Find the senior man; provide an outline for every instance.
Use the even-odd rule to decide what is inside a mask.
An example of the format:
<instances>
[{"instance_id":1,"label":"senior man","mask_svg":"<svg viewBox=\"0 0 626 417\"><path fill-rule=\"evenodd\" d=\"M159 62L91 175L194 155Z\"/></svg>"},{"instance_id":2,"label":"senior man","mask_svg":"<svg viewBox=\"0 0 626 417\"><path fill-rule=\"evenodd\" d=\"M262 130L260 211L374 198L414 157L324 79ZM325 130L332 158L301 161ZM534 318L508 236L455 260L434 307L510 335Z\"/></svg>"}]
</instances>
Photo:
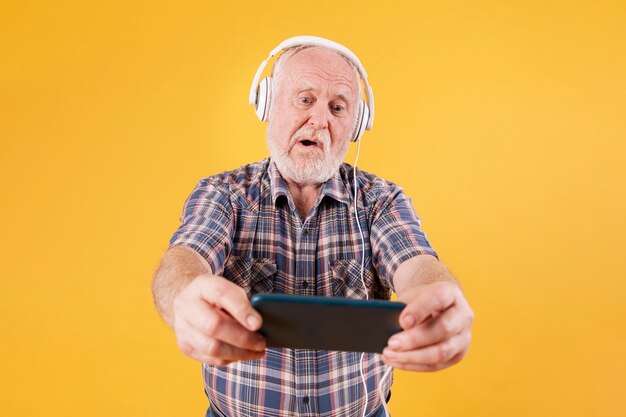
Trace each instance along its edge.
<instances>
[{"instance_id":1,"label":"senior man","mask_svg":"<svg viewBox=\"0 0 626 417\"><path fill-rule=\"evenodd\" d=\"M473 314L455 278L441 263L420 228L420 220L400 187L371 174L355 170L343 161L351 140L359 139L364 129L371 127L372 95L359 59L341 45L320 38L300 37L284 41L270 56L280 53L270 77L263 79L257 93L257 115L267 122L268 159L201 180L186 201L181 225L175 233L155 275L153 289L156 305L166 322L173 327L181 352L203 363L205 391L211 404L206 416L384 416L382 402L374 393L388 366L411 371L436 371L460 362L470 344ZM252 308L248 297L256 293L268 293L389 299L393 290L406 305L399 318L402 331L391 337L382 355L348 352L266 348L265 339L256 332L262 324L260 315ZM392 379L380 383L388 399ZM362 100L362 84L369 101ZM268 103L258 103L266 93ZM365 375L366 387L362 384L361 374Z\"/></svg>"}]
</instances>

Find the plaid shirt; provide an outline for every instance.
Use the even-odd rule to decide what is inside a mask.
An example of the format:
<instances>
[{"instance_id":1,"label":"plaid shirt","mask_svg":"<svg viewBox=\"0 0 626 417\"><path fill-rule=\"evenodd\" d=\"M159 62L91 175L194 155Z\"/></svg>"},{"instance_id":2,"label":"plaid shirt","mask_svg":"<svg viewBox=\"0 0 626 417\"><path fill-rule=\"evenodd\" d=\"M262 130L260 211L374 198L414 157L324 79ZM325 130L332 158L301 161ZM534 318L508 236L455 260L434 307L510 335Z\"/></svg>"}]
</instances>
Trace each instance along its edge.
<instances>
[{"instance_id":1,"label":"plaid shirt","mask_svg":"<svg viewBox=\"0 0 626 417\"><path fill-rule=\"evenodd\" d=\"M353 171L349 164L343 164L335 175L324 184L313 207L303 222L299 216L284 180L269 158L259 162L201 180L186 201L180 227L170 240L171 245L185 245L199 252L208 262L214 274L223 276L245 289L249 296L258 293L276 293L357 298L366 298L360 279L363 246L354 214L353 187ZM268 348L265 358L253 361L241 361L222 367L203 365L205 388L210 402L227 416L361 416L365 406L368 414L380 405L376 389L385 369L379 354L365 354L363 369L370 395L367 405L360 375L360 353L295 349ZM389 299L393 286L392 277L401 262L423 253L436 255L420 228L420 222L408 199L399 187L373 175L361 171L358 175L358 191L357 210L365 242L365 268L364 277L370 298ZM392 380L384 389L389 390Z\"/></svg>"}]
</instances>

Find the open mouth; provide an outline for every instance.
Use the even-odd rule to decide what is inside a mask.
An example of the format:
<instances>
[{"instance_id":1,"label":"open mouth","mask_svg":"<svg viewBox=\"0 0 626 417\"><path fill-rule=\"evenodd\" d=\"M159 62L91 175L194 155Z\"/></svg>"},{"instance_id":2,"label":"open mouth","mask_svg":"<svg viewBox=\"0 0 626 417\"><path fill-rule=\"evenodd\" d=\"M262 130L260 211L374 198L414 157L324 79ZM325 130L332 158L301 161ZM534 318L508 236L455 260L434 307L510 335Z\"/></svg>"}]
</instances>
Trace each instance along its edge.
<instances>
[{"instance_id":1,"label":"open mouth","mask_svg":"<svg viewBox=\"0 0 626 417\"><path fill-rule=\"evenodd\" d=\"M305 146L317 146L317 143L313 141L309 140L302 140L300 143Z\"/></svg>"}]
</instances>

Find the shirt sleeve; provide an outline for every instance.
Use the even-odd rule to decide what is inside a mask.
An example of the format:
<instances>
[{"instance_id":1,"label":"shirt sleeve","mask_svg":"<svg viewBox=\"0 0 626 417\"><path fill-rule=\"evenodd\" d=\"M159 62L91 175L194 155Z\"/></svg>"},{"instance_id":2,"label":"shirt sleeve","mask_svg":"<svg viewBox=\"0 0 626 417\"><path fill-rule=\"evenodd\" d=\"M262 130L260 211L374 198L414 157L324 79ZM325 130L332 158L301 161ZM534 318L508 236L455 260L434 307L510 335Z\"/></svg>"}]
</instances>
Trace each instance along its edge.
<instances>
[{"instance_id":1,"label":"shirt sleeve","mask_svg":"<svg viewBox=\"0 0 626 417\"><path fill-rule=\"evenodd\" d=\"M436 253L428 241L426 235L421 228L421 221L413 208L410 200L398 186L389 184L391 188L390 193L384 198L380 198L375 206L373 220L371 224L371 240L374 264L379 276L384 277L393 290L393 277L400 264L409 259L422 254L429 254L437 257Z\"/></svg>"},{"instance_id":2,"label":"shirt sleeve","mask_svg":"<svg viewBox=\"0 0 626 417\"><path fill-rule=\"evenodd\" d=\"M180 219L181 224L170 240L170 247L177 245L184 245L193 249L206 259L210 266L213 274L221 275L226 260L230 253L232 247L233 225L233 212L228 193L227 187L212 183L206 179L200 180L184 204L183 213Z\"/></svg>"}]
</instances>

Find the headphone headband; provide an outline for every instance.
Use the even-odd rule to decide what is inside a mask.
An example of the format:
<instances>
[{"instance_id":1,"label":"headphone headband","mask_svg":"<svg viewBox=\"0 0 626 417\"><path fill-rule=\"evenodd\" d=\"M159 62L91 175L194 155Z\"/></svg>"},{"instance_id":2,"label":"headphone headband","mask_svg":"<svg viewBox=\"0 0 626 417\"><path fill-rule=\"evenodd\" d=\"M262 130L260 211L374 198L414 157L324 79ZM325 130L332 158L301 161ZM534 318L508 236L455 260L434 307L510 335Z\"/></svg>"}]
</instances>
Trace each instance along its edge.
<instances>
[{"instance_id":1,"label":"headphone headband","mask_svg":"<svg viewBox=\"0 0 626 417\"><path fill-rule=\"evenodd\" d=\"M333 50L344 56L354 64L358 71L364 86L364 90L369 110L369 118L367 123L366 130L370 130L373 124L374 114L374 99L372 90L367 79L367 74L359 59L354 53L344 46L333 41L319 37L313 36L296 36L285 40L272 50L269 55L261 64L256 72L251 86L249 98L249 104L255 105L256 100L257 88L263 71L271 58L282 51L293 47L306 45L322 47Z\"/></svg>"}]
</instances>

